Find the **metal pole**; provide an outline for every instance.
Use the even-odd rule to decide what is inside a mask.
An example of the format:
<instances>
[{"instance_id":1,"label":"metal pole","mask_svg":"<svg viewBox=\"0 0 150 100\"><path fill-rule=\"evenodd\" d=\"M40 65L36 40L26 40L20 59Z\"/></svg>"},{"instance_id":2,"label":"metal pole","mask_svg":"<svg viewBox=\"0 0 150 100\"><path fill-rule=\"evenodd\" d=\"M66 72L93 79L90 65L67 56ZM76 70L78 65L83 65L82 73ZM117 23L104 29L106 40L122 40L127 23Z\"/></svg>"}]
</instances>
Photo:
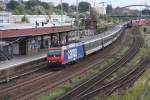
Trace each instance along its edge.
<instances>
[{"instance_id":1,"label":"metal pole","mask_svg":"<svg viewBox=\"0 0 150 100\"><path fill-rule=\"evenodd\" d=\"M89 6L89 16L91 13L91 6Z\"/></svg>"},{"instance_id":2,"label":"metal pole","mask_svg":"<svg viewBox=\"0 0 150 100\"><path fill-rule=\"evenodd\" d=\"M0 31L0 39L1 45L0 43L0 48L2 51L2 31ZM4 16L2 11L2 26L4 23Z\"/></svg>"},{"instance_id":3,"label":"metal pole","mask_svg":"<svg viewBox=\"0 0 150 100\"><path fill-rule=\"evenodd\" d=\"M78 4L78 0L76 0L76 10L77 14L76 14L77 26L77 30L78 40L80 36L79 35L79 15Z\"/></svg>"},{"instance_id":4,"label":"metal pole","mask_svg":"<svg viewBox=\"0 0 150 100\"><path fill-rule=\"evenodd\" d=\"M95 11L95 0L94 1L94 6L93 7Z\"/></svg>"},{"instance_id":5,"label":"metal pole","mask_svg":"<svg viewBox=\"0 0 150 100\"><path fill-rule=\"evenodd\" d=\"M2 32L0 30L0 42L2 43ZM2 45L1 43L0 46L1 51L2 49Z\"/></svg>"},{"instance_id":6,"label":"metal pole","mask_svg":"<svg viewBox=\"0 0 150 100\"><path fill-rule=\"evenodd\" d=\"M63 15L63 9L62 0L61 1L61 25L62 27Z\"/></svg>"},{"instance_id":7,"label":"metal pole","mask_svg":"<svg viewBox=\"0 0 150 100\"><path fill-rule=\"evenodd\" d=\"M104 2L102 3L103 9L103 16L104 14L104 8L105 10L104 6Z\"/></svg>"},{"instance_id":8,"label":"metal pole","mask_svg":"<svg viewBox=\"0 0 150 100\"><path fill-rule=\"evenodd\" d=\"M98 4L102 4L103 12L103 16L105 12L104 13L105 8L105 4L107 4L107 2L101 2Z\"/></svg>"}]
</instances>

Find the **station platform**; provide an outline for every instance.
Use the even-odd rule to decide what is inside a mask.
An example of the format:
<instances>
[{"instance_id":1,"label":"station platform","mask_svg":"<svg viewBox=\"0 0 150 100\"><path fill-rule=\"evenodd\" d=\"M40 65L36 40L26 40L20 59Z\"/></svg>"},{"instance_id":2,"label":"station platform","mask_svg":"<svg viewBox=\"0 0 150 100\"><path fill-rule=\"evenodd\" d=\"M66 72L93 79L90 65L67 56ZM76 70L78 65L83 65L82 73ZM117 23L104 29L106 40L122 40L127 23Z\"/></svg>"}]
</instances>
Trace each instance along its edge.
<instances>
[{"instance_id":1,"label":"station platform","mask_svg":"<svg viewBox=\"0 0 150 100\"><path fill-rule=\"evenodd\" d=\"M20 66L31 62L46 58L47 54L47 49L43 50L41 50L36 53L32 53L29 55L21 56L23 55L18 56L14 56L11 60L0 62L0 70L3 70L11 68ZM114 27L111 29L100 34L95 35L91 36L85 36L79 39L83 42L86 42L90 40L97 39L95 38L100 38L106 35L112 34L114 31L115 33L118 27L116 27L118 26Z\"/></svg>"},{"instance_id":2,"label":"station platform","mask_svg":"<svg viewBox=\"0 0 150 100\"><path fill-rule=\"evenodd\" d=\"M0 62L0 70L12 68L18 66L29 63L30 62L34 61L39 60L46 57L47 53L47 50L42 50L36 53L33 53L29 55L23 55L25 56L22 55L18 56L14 56L11 60L3 61Z\"/></svg>"}]
</instances>

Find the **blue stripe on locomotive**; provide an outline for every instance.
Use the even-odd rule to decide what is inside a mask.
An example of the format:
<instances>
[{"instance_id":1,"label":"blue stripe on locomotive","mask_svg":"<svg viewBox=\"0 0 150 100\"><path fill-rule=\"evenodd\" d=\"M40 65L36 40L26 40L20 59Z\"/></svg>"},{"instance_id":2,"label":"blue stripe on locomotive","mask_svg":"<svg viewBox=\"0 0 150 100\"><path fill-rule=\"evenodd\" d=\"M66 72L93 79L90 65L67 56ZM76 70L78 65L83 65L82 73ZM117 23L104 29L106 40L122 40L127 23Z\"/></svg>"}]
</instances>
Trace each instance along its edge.
<instances>
[{"instance_id":1,"label":"blue stripe on locomotive","mask_svg":"<svg viewBox=\"0 0 150 100\"><path fill-rule=\"evenodd\" d=\"M80 43L80 44L75 43L77 44L71 47L66 48L64 51L64 62L65 64L79 59L84 57L85 55L84 56L85 53L83 44Z\"/></svg>"}]
</instances>

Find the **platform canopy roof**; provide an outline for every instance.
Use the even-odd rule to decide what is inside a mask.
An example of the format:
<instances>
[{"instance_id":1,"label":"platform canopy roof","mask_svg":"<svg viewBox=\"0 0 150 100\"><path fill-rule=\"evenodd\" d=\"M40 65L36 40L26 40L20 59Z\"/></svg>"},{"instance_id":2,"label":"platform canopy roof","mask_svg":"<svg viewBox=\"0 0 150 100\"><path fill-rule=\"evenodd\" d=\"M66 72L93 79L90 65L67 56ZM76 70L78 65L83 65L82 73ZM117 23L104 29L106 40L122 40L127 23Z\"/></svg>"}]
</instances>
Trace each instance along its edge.
<instances>
[{"instance_id":1,"label":"platform canopy roof","mask_svg":"<svg viewBox=\"0 0 150 100\"><path fill-rule=\"evenodd\" d=\"M39 26L31 25L23 24L25 25L19 24L17 25L12 26L14 25L7 25L1 26L0 24L0 37L3 38L19 37L26 36L30 36L43 35L53 33L64 32L71 31L74 29L70 26L72 25L67 24L61 25L49 25Z\"/></svg>"}]
</instances>

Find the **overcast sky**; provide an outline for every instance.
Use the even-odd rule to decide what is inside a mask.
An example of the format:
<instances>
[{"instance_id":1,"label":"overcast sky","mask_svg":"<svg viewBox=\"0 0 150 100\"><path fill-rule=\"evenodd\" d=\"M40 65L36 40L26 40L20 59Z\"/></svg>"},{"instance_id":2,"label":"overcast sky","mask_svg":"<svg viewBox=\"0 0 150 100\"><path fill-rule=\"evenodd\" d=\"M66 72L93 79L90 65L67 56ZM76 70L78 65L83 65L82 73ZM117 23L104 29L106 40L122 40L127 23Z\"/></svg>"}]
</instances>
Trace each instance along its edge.
<instances>
[{"instance_id":1,"label":"overcast sky","mask_svg":"<svg viewBox=\"0 0 150 100\"><path fill-rule=\"evenodd\" d=\"M113 6L114 7L121 6L119 7L123 6L137 4L145 4L146 3L150 5L150 0L95 0L96 4L97 6L101 6L101 5L97 3L102 2L107 2L108 4L112 4ZM76 0L63 0L61 1L66 2L70 4L76 4ZM60 3L61 0L40 0L43 1L50 2L54 2L56 4ZM78 0L79 2L82 1L86 1L92 4L93 7L94 1L94 0Z\"/></svg>"}]
</instances>

